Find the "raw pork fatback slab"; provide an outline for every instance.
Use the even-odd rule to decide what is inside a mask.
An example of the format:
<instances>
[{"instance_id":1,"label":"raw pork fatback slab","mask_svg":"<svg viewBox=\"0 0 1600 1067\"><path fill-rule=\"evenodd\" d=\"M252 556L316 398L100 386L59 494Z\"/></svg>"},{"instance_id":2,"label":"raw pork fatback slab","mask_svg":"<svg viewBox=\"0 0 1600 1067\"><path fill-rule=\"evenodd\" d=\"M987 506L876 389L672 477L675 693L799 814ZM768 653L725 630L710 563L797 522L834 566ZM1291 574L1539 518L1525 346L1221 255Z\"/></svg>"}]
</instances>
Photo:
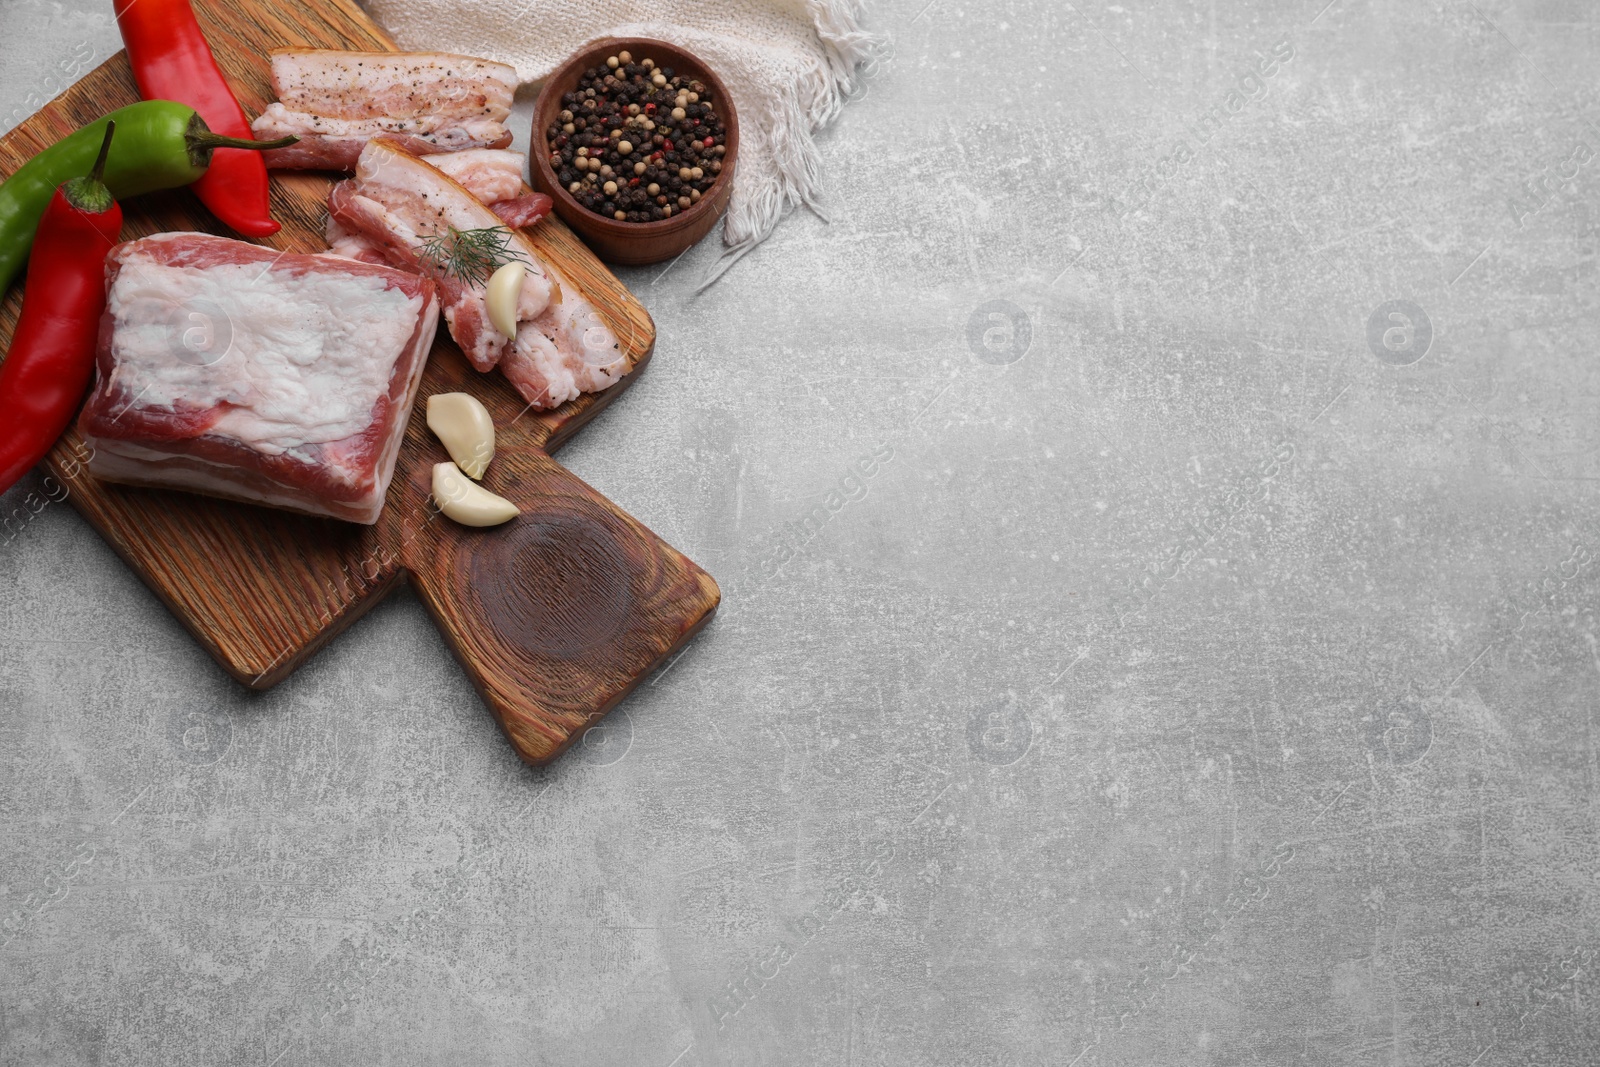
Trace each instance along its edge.
<instances>
[{"instance_id":1,"label":"raw pork fatback slab","mask_svg":"<svg viewBox=\"0 0 1600 1067\"><path fill-rule=\"evenodd\" d=\"M295 254L200 233L170 233L119 244L107 258L108 304L100 332L96 380L77 425L91 451L89 469L104 480L181 489L371 525L378 518L437 323L438 303L433 281L412 273L326 254Z\"/></svg>"}]
</instances>

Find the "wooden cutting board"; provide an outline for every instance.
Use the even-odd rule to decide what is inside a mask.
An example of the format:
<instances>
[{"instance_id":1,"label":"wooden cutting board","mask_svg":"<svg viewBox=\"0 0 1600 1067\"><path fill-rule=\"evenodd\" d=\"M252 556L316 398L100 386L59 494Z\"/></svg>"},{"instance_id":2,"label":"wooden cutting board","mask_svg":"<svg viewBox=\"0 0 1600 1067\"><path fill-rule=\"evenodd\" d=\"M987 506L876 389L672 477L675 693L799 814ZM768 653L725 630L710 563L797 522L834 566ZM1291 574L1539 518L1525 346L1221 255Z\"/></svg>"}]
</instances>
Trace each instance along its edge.
<instances>
[{"instance_id":1,"label":"wooden cutting board","mask_svg":"<svg viewBox=\"0 0 1600 1067\"><path fill-rule=\"evenodd\" d=\"M407 577L521 758L537 765L555 758L710 619L721 594L709 575L550 458L550 454L629 385L650 359L655 327L646 310L554 216L529 230L540 255L566 275L603 314L635 364L632 373L603 394L588 395L551 412L531 413L499 373L477 374L441 328L422 384L383 514L375 527L365 527L174 492L128 488L97 482L82 469L86 448L71 430L46 460L53 494L67 497L229 673L253 689L273 686ZM267 52L283 45L393 51L393 45L352 0L195 0L199 20L247 112L257 115L271 99ZM524 509L517 521L489 530L471 530L437 515L429 502L431 465L449 457L424 426L424 398L445 391L470 391L488 406L497 427L497 452L484 484ZM86 122L139 98L124 53L119 53L0 140L0 175L9 175L27 159ZM323 251L328 175L275 172L271 208L284 229L265 244L295 251ZM232 236L186 189L127 201L124 239L165 231L196 230ZM19 283L0 306L0 349L8 349L22 299Z\"/></svg>"}]
</instances>

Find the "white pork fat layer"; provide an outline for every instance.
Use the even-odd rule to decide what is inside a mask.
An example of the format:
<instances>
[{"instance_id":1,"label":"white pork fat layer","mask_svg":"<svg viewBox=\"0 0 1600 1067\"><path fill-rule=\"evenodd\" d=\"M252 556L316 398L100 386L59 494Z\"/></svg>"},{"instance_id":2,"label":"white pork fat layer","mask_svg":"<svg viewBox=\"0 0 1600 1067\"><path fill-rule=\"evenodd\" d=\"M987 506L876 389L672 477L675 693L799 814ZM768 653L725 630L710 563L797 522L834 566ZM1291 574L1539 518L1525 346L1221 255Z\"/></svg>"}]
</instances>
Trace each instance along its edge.
<instances>
[{"instance_id":1,"label":"white pork fat layer","mask_svg":"<svg viewBox=\"0 0 1600 1067\"><path fill-rule=\"evenodd\" d=\"M423 302L386 286L381 278L336 274L288 274L245 263L199 268L172 267L139 257L128 257L107 299L114 322L115 383L144 405L193 409L225 408L212 430L273 456L307 445L343 440L369 426L375 401L388 390L394 354L407 346Z\"/></svg>"}]
</instances>

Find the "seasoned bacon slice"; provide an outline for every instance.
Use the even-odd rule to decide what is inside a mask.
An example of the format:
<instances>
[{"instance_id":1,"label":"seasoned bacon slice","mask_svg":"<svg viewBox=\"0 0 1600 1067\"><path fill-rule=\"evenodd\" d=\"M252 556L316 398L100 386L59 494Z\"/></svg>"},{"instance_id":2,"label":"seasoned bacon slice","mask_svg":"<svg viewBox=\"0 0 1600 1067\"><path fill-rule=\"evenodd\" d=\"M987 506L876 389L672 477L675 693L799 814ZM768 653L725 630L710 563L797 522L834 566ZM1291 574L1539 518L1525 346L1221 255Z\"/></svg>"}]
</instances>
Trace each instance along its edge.
<instances>
[{"instance_id":1,"label":"seasoned bacon slice","mask_svg":"<svg viewBox=\"0 0 1600 1067\"><path fill-rule=\"evenodd\" d=\"M455 230L480 229L500 225L498 217L454 179L386 139L376 139L362 152L355 179L335 185L329 196L330 215L342 229L358 234L398 268L431 272L443 296L445 317L453 337L475 367L484 372L498 365L530 406L546 409L615 383L630 367L617 341L593 307L540 258L526 235L510 229L510 247L529 264L518 311L519 328L513 341L497 331L488 316L484 288L442 273L423 256L423 239Z\"/></svg>"},{"instance_id":2,"label":"seasoned bacon slice","mask_svg":"<svg viewBox=\"0 0 1600 1067\"><path fill-rule=\"evenodd\" d=\"M386 257L392 267L431 274L438 285L449 330L468 359L480 372L492 369L511 342L493 327L487 309L484 281L470 283L437 270L423 259L425 239L446 234L451 227L459 231L501 227L503 222L489 208L451 178L385 139L376 139L362 151L355 180L336 183L329 194L330 216L344 228L360 234ZM550 299L551 285L526 237L512 229L510 246L530 264L523 286L521 309L528 319L542 313Z\"/></svg>"},{"instance_id":3,"label":"seasoned bacon slice","mask_svg":"<svg viewBox=\"0 0 1600 1067\"><path fill-rule=\"evenodd\" d=\"M353 169L364 145L375 136L388 136L415 154L506 148L513 140L506 125L518 79L513 67L477 58L441 53L351 52L315 49L276 49L271 54L272 82L278 98L251 125L258 139L291 135L301 138L296 145L263 153L269 166L290 169Z\"/></svg>"},{"instance_id":4,"label":"seasoned bacon slice","mask_svg":"<svg viewBox=\"0 0 1600 1067\"><path fill-rule=\"evenodd\" d=\"M108 300L97 353L96 380L77 424L91 450L90 470L105 480L175 488L368 524L378 518L437 324L438 304L433 281L416 274L324 254L302 255L199 233L166 233L117 245L107 258Z\"/></svg>"},{"instance_id":5,"label":"seasoned bacon slice","mask_svg":"<svg viewBox=\"0 0 1600 1067\"><path fill-rule=\"evenodd\" d=\"M539 317L520 323L515 345L503 356L499 367L527 403L535 409L553 408L584 393L601 391L618 381L630 367L615 336L592 307L569 288L560 288L557 296Z\"/></svg>"}]
</instances>

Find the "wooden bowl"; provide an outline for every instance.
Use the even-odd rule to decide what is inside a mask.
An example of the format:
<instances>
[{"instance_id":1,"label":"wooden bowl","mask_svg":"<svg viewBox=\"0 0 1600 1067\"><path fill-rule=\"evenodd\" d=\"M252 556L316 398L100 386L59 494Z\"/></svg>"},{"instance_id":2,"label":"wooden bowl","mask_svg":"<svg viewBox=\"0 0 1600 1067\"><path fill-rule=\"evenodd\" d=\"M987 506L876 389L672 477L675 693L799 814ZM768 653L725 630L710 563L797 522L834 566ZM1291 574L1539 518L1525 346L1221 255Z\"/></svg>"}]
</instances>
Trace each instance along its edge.
<instances>
[{"instance_id":1,"label":"wooden bowl","mask_svg":"<svg viewBox=\"0 0 1600 1067\"><path fill-rule=\"evenodd\" d=\"M706 235L725 211L731 194L739 140L739 126L735 106L723 82L699 58L677 46L655 39L609 37L596 40L571 56L547 78L537 99L530 141L530 175L533 186L553 199L555 213L605 261L623 265L645 265L674 258ZM561 97L575 88L583 72L623 50L631 52L637 62L647 58L706 84L725 127L725 152L719 177L699 202L670 218L644 223L618 221L586 209L560 184L549 160L550 148L545 133L562 109Z\"/></svg>"}]
</instances>

